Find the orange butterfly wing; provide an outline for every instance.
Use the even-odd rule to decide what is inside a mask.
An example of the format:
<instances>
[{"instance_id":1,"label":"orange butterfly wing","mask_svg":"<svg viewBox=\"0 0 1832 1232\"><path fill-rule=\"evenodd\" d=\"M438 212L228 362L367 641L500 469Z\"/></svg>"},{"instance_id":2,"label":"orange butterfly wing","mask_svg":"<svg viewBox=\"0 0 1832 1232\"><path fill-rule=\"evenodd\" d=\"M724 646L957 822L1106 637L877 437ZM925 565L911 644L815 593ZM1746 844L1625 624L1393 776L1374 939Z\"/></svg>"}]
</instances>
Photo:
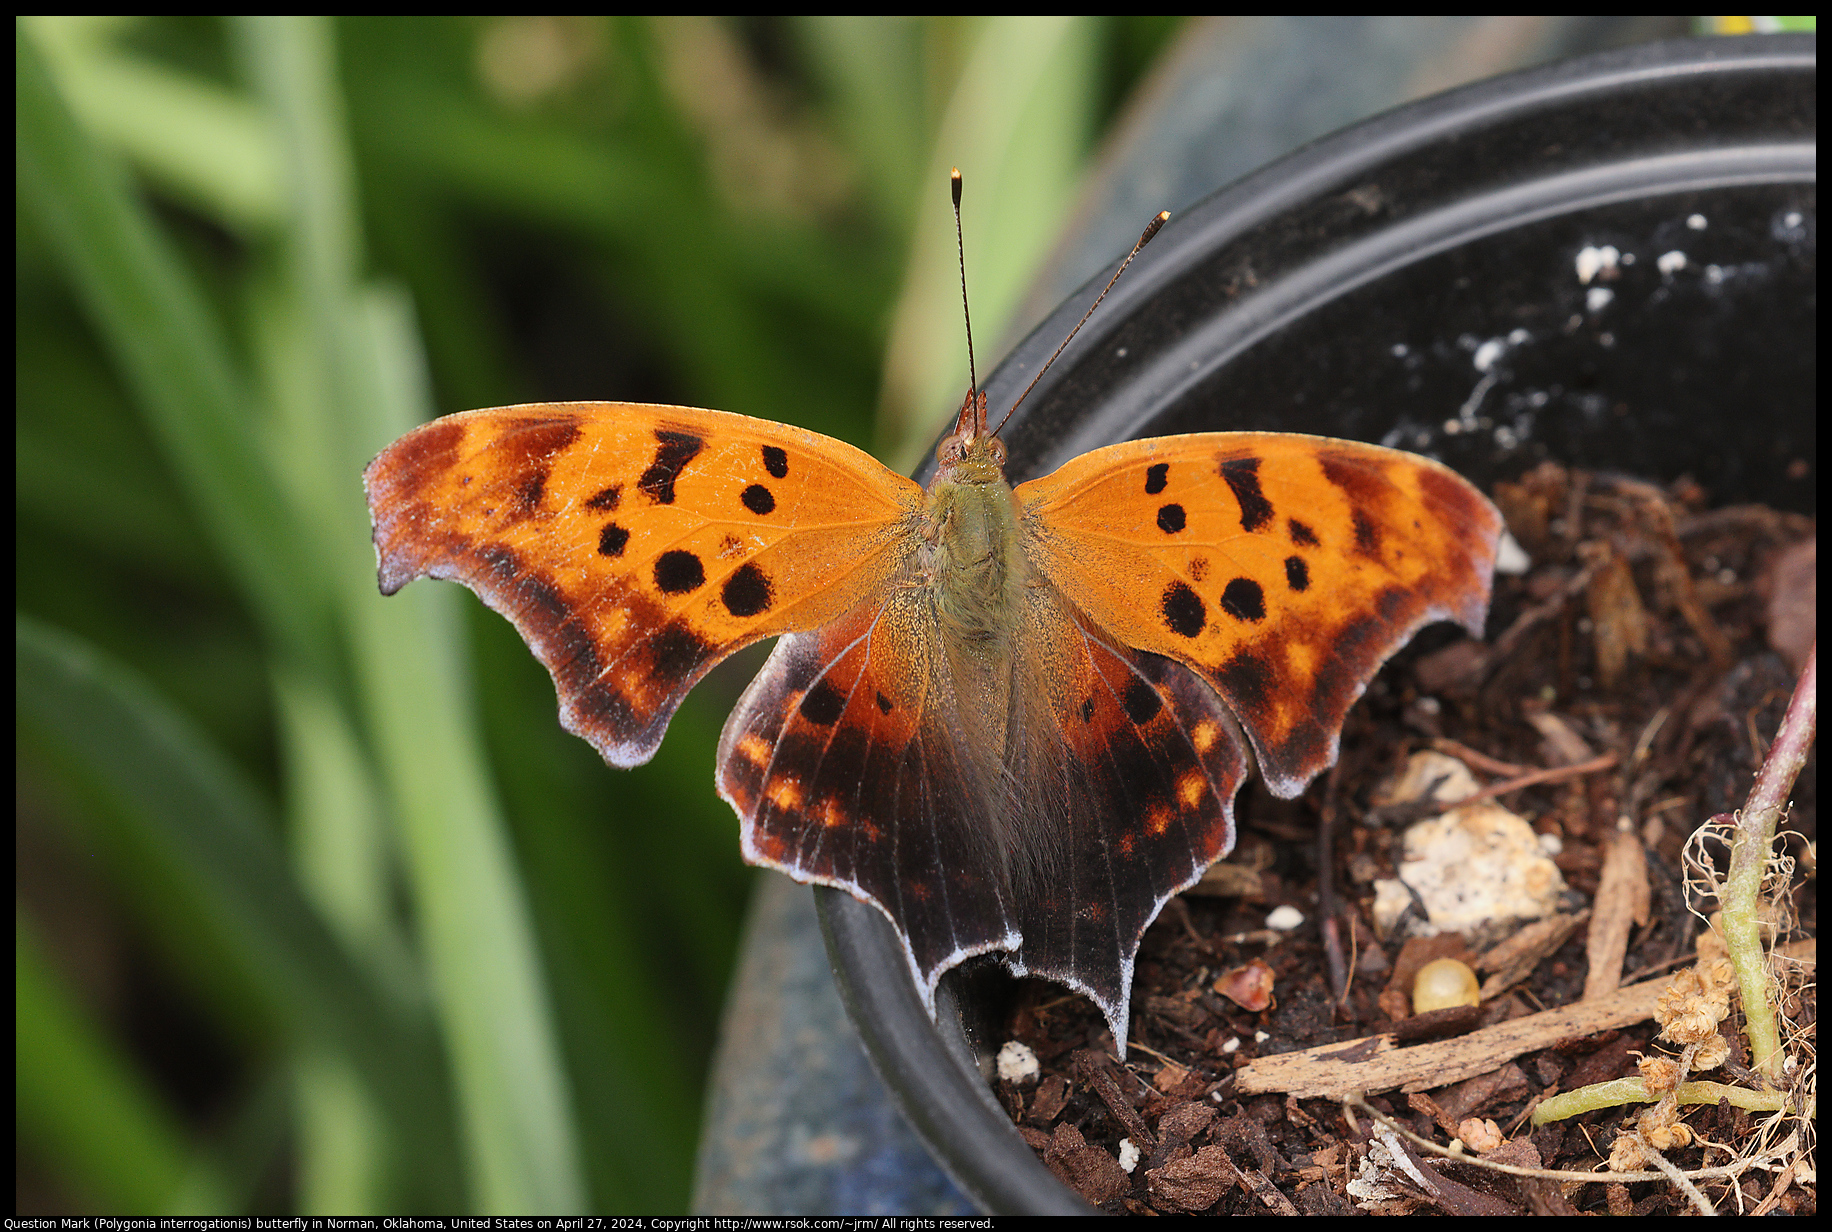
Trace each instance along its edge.
<instances>
[{"instance_id":1,"label":"orange butterfly wing","mask_svg":"<svg viewBox=\"0 0 1832 1232\"><path fill-rule=\"evenodd\" d=\"M707 670L732 652L765 636L826 624L882 585L910 548L909 524L922 508L922 489L851 446L804 430L732 414L690 408L610 403L557 403L458 413L424 425L391 445L364 471L384 593L391 594L419 575L459 581L512 622L555 679L564 727L589 741L615 766L639 765L651 758L676 707Z\"/></svg>"},{"instance_id":2,"label":"orange butterfly wing","mask_svg":"<svg viewBox=\"0 0 1832 1232\"><path fill-rule=\"evenodd\" d=\"M1279 795L1292 796L1335 760L1342 721L1382 662L1428 622L1450 619L1481 636L1502 519L1470 483L1437 462L1377 446L1294 434L1214 433L1140 440L1094 450L1016 489L1030 559L1090 620L1127 645L1187 663L1224 699L1253 744L1262 778Z\"/></svg>"}]
</instances>

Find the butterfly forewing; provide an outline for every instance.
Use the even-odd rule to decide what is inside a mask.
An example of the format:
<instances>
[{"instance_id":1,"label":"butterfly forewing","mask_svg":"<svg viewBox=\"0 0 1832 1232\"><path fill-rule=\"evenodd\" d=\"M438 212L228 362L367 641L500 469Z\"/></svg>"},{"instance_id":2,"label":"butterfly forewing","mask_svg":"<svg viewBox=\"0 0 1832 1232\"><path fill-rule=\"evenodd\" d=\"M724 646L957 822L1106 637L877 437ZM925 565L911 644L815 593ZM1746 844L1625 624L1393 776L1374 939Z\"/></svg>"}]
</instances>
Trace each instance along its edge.
<instances>
[{"instance_id":1,"label":"butterfly forewing","mask_svg":"<svg viewBox=\"0 0 1832 1232\"><path fill-rule=\"evenodd\" d=\"M460 581L511 620L555 679L564 724L618 766L647 761L680 700L713 664L744 645L785 630L819 627L883 584L923 497L918 486L843 443L779 424L711 411L614 403L568 403L510 407L453 415L422 426L382 452L365 473L385 594L421 575Z\"/></svg>"},{"instance_id":2,"label":"butterfly forewing","mask_svg":"<svg viewBox=\"0 0 1832 1232\"><path fill-rule=\"evenodd\" d=\"M1454 619L1479 636L1486 611L1500 520L1492 505L1461 477L1433 461L1375 446L1289 434L1218 433L1141 440L1094 450L1017 489L1027 551L1036 567L1097 625L1128 645L1185 662L1221 694L1251 740L1269 787L1292 796L1335 759L1342 719L1382 662L1426 622Z\"/></svg>"}]
</instances>

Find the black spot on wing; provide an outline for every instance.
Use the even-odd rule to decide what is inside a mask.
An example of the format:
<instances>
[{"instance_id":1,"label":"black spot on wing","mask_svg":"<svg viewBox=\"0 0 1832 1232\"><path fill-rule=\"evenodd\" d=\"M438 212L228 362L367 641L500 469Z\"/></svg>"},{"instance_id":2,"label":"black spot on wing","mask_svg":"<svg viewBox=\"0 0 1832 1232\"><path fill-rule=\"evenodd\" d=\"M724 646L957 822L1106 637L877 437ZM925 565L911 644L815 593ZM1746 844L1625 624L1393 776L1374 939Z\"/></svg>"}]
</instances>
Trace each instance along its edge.
<instances>
[{"instance_id":1,"label":"black spot on wing","mask_svg":"<svg viewBox=\"0 0 1832 1232\"><path fill-rule=\"evenodd\" d=\"M769 609L773 601L773 589L769 579L755 563L746 563L728 577L721 590L721 600L731 615L743 618L755 616Z\"/></svg>"},{"instance_id":2,"label":"black spot on wing","mask_svg":"<svg viewBox=\"0 0 1832 1232\"><path fill-rule=\"evenodd\" d=\"M712 652L712 648L679 621L671 621L662 626L647 645L653 677L670 682L690 678Z\"/></svg>"},{"instance_id":3,"label":"black spot on wing","mask_svg":"<svg viewBox=\"0 0 1832 1232\"><path fill-rule=\"evenodd\" d=\"M761 448L762 458L766 469L771 476L778 479L785 478L788 472L788 460L786 452L782 448L766 445Z\"/></svg>"},{"instance_id":4,"label":"black spot on wing","mask_svg":"<svg viewBox=\"0 0 1832 1232\"><path fill-rule=\"evenodd\" d=\"M638 487L658 504L672 504L675 499L674 485L684 467L703 450L704 443L702 438L692 433L658 428L655 433L658 443L656 452L650 465L638 480Z\"/></svg>"},{"instance_id":5,"label":"black spot on wing","mask_svg":"<svg viewBox=\"0 0 1832 1232\"><path fill-rule=\"evenodd\" d=\"M1355 508L1352 513L1356 551L1363 556L1378 559L1380 546L1380 532L1378 526L1359 508Z\"/></svg>"},{"instance_id":6,"label":"black spot on wing","mask_svg":"<svg viewBox=\"0 0 1832 1232\"><path fill-rule=\"evenodd\" d=\"M1264 619L1266 612L1263 590L1257 582L1246 578L1235 578L1228 583L1223 592L1220 603L1223 610L1238 619L1251 622L1257 622Z\"/></svg>"},{"instance_id":7,"label":"black spot on wing","mask_svg":"<svg viewBox=\"0 0 1832 1232\"><path fill-rule=\"evenodd\" d=\"M1160 530L1167 534L1174 534L1184 530L1186 523L1185 511L1181 505L1172 503L1162 506L1158 511L1156 522Z\"/></svg>"},{"instance_id":8,"label":"black spot on wing","mask_svg":"<svg viewBox=\"0 0 1832 1232\"><path fill-rule=\"evenodd\" d=\"M1158 714L1163 704L1162 698L1156 689L1143 680L1134 677L1127 687L1122 699L1123 706L1128 717L1135 725L1143 726Z\"/></svg>"},{"instance_id":9,"label":"black spot on wing","mask_svg":"<svg viewBox=\"0 0 1832 1232\"><path fill-rule=\"evenodd\" d=\"M1161 600L1161 611L1167 626L1174 632L1186 638L1193 638L1200 633L1206 624L1206 607L1201 598L1185 583L1178 581L1172 583L1166 590Z\"/></svg>"},{"instance_id":10,"label":"black spot on wing","mask_svg":"<svg viewBox=\"0 0 1832 1232\"><path fill-rule=\"evenodd\" d=\"M542 466L518 477L514 484L511 508L505 509L505 515L514 520L530 517L539 510L544 494L545 485L549 476L548 468Z\"/></svg>"},{"instance_id":11,"label":"black spot on wing","mask_svg":"<svg viewBox=\"0 0 1832 1232\"><path fill-rule=\"evenodd\" d=\"M600 535L598 551L600 555L613 558L621 557L630 537L630 531L615 523L608 523L603 528Z\"/></svg>"},{"instance_id":12,"label":"black spot on wing","mask_svg":"<svg viewBox=\"0 0 1832 1232\"><path fill-rule=\"evenodd\" d=\"M1284 565L1288 585L1293 592L1303 592L1307 590L1310 583L1307 564L1303 558L1295 555L1286 558Z\"/></svg>"},{"instance_id":13,"label":"black spot on wing","mask_svg":"<svg viewBox=\"0 0 1832 1232\"><path fill-rule=\"evenodd\" d=\"M768 488L760 484L752 484L745 489L741 495L741 502L750 512L759 516L763 516L773 512L776 506L775 498Z\"/></svg>"},{"instance_id":14,"label":"black spot on wing","mask_svg":"<svg viewBox=\"0 0 1832 1232\"><path fill-rule=\"evenodd\" d=\"M1084 723L1090 722L1095 712L1095 703L1094 699L1090 697L1083 701L1080 708L1080 714Z\"/></svg>"},{"instance_id":15,"label":"black spot on wing","mask_svg":"<svg viewBox=\"0 0 1832 1232\"><path fill-rule=\"evenodd\" d=\"M1273 508L1262 492L1257 473L1262 460L1256 457L1228 459L1220 464L1219 473L1232 491L1241 509L1241 527L1248 532L1255 532L1263 528L1274 516Z\"/></svg>"},{"instance_id":16,"label":"black spot on wing","mask_svg":"<svg viewBox=\"0 0 1832 1232\"><path fill-rule=\"evenodd\" d=\"M879 690L876 694L876 702L881 713L885 714L889 714L893 708L893 704L891 700Z\"/></svg>"},{"instance_id":17,"label":"black spot on wing","mask_svg":"<svg viewBox=\"0 0 1832 1232\"><path fill-rule=\"evenodd\" d=\"M603 512L610 512L616 510L620 502L621 492L621 484L607 487L594 494L585 503L587 508Z\"/></svg>"},{"instance_id":18,"label":"black spot on wing","mask_svg":"<svg viewBox=\"0 0 1832 1232\"><path fill-rule=\"evenodd\" d=\"M1288 528L1291 540L1294 545L1301 547L1315 547L1320 546L1320 542L1312 529L1306 524L1294 518L1288 520Z\"/></svg>"},{"instance_id":19,"label":"black spot on wing","mask_svg":"<svg viewBox=\"0 0 1832 1232\"><path fill-rule=\"evenodd\" d=\"M1145 488L1147 494L1156 495L1164 491L1167 485L1168 463L1157 463L1148 467Z\"/></svg>"},{"instance_id":20,"label":"black spot on wing","mask_svg":"<svg viewBox=\"0 0 1832 1232\"><path fill-rule=\"evenodd\" d=\"M799 707L800 714L811 722L823 726L830 726L840 718L845 708L845 698L828 680L822 679L813 685L802 698Z\"/></svg>"},{"instance_id":21,"label":"black spot on wing","mask_svg":"<svg viewBox=\"0 0 1832 1232\"><path fill-rule=\"evenodd\" d=\"M1334 454L1326 450L1318 457L1319 464L1327 480L1341 490L1347 498L1352 512L1356 551L1365 556L1376 557L1380 548L1380 534L1373 512L1384 508L1392 493L1391 484L1379 469L1360 459Z\"/></svg>"},{"instance_id":22,"label":"black spot on wing","mask_svg":"<svg viewBox=\"0 0 1832 1232\"><path fill-rule=\"evenodd\" d=\"M698 556L687 550L675 549L663 553L655 560L654 579L658 588L668 594L684 594L698 589L705 581L704 567Z\"/></svg>"}]
</instances>

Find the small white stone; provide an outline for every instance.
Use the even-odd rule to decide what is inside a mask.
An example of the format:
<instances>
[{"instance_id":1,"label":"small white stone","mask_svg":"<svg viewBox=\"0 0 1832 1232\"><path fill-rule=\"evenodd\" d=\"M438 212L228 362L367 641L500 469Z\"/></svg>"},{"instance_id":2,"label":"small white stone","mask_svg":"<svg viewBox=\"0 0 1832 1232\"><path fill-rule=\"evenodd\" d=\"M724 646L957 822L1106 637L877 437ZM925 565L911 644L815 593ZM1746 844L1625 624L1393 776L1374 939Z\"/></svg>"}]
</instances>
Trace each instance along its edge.
<instances>
[{"instance_id":1,"label":"small white stone","mask_svg":"<svg viewBox=\"0 0 1832 1232\"><path fill-rule=\"evenodd\" d=\"M1599 312L1609 304L1614 298L1614 292L1606 287L1593 287L1587 292L1586 303L1587 311L1593 314Z\"/></svg>"},{"instance_id":2,"label":"small white stone","mask_svg":"<svg viewBox=\"0 0 1832 1232\"><path fill-rule=\"evenodd\" d=\"M1542 851L1549 857L1555 857L1562 853L1563 849L1562 837L1557 834L1548 832L1538 834L1538 843Z\"/></svg>"},{"instance_id":3,"label":"small white stone","mask_svg":"<svg viewBox=\"0 0 1832 1232\"><path fill-rule=\"evenodd\" d=\"M1121 1168L1129 1174L1134 1171L1141 1158L1141 1153L1138 1147L1128 1138L1124 1138L1119 1141L1118 1162Z\"/></svg>"},{"instance_id":4,"label":"small white stone","mask_svg":"<svg viewBox=\"0 0 1832 1232\"><path fill-rule=\"evenodd\" d=\"M1037 1079L1040 1072L1039 1062L1034 1051L1021 1042L1015 1040L1004 1043L997 1055L996 1063L998 1076L1003 1081L1018 1084L1026 1084Z\"/></svg>"},{"instance_id":5,"label":"small white stone","mask_svg":"<svg viewBox=\"0 0 1832 1232\"><path fill-rule=\"evenodd\" d=\"M1255 1031L1255 1042L1263 1044L1269 1041L1271 1037L1268 1032L1262 1031Z\"/></svg>"},{"instance_id":6,"label":"small white stone","mask_svg":"<svg viewBox=\"0 0 1832 1232\"><path fill-rule=\"evenodd\" d=\"M1393 936L1403 920L1409 931L1424 935L1455 931L1472 939L1487 938L1511 921L1528 922L1552 914L1566 885L1528 822L1492 801L1474 801L1406 829L1396 879L1376 881L1373 912L1376 931L1384 937ZM1375 793L1376 804L1418 801L1428 793L1437 801L1460 801L1475 792L1475 778L1463 764L1440 753L1426 751L1412 754L1402 771ZM1421 926L1410 914L1416 906L1423 907L1427 918Z\"/></svg>"},{"instance_id":7,"label":"small white stone","mask_svg":"<svg viewBox=\"0 0 1832 1232\"><path fill-rule=\"evenodd\" d=\"M1522 575L1527 572L1531 564L1530 557L1509 532L1504 531L1498 544L1494 568L1496 573L1504 575Z\"/></svg>"},{"instance_id":8,"label":"small white stone","mask_svg":"<svg viewBox=\"0 0 1832 1232\"><path fill-rule=\"evenodd\" d=\"M1599 247L1587 246L1576 255L1575 269L1580 282L1587 285L1598 276L1609 278L1614 276L1620 257L1620 252L1612 244Z\"/></svg>"},{"instance_id":9,"label":"small white stone","mask_svg":"<svg viewBox=\"0 0 1832 1232\"><path fill-rule=\"evenodd\" d=\"M1688 263L1687 255L1682 251L1674 250L1661 255L1657 260L1657 268L1662 275L1670 275L1686 268Z\"/></svg>"},{"instance_id":10,"label":"small white stone","mask_svg":"<svg viewBox=\"0 0 1832 1232\"><path fill-rule=\"evenodd\" d=\"M1225 1056L1238 1051L1241 1046L1241 1040L1237 1037L1231 1037L1223 1043L1221 1050ZM1219 1100L1219 1092L1215 1092L1216 1095Z\"/></svg>"},{"instance_id":11,"label":"small white stone","mask_svg":"<svg viewBox=\"0 0 1832 1232\"><path fill-rule=\"evenodd\" d=\"M1481 344L1474 353L1473 364L1478 371L1486 373L1505 352L1507 348L1507 342L1501 338L1491 338Z\"/></svg>"},{"instance_id":12,"label":"small white stone","mask_svg":"<svg viewBox=\"0 0 1832 1232\"><path fill-rule=\"evenodd\" d=\"M1702 231L1706 229L1708 225L1707 219L1702 214L1694 213L1689 216L1686 221L1686 225L1691 229L1697 231Z\"/></svg>"},{"instance_id":13,"label":"small white stone","mask_svg":"<svg viewBox=\"0 0 1832 1232\"><path fill-rule=\"evenodd\" d=\"M1278 931L1291 931L1302 925L1305 920L1304 914L1293 906L1282 905L1273 909L1266 917L1265 924L1267 928Z\"/></svg>"}]
</instances>

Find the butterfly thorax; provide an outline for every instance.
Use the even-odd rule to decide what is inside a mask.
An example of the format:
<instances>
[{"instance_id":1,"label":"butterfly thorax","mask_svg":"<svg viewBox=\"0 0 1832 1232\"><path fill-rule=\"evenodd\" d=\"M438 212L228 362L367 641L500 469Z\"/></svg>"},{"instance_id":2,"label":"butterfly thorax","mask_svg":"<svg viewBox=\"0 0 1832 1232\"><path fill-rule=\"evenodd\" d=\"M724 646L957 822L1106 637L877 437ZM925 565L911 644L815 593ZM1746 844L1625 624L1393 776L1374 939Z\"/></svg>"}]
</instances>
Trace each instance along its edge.
<instances>
[{"instance_id":1,"label":"butterfly thorax","mask_svg":"<svg viewBox=\"0 0 1832 1232\"><path fill-rule=\"evenodd\" d=\"M971 642L999 642L1010 637L1030 566L1018 540L1020 524L1011 488L1003 474L1004 451L995 438L980 436L943 455L942 464L928 490L926 512L929 530L922 570L946 629Z\"/></svg>"}]
</instances>

